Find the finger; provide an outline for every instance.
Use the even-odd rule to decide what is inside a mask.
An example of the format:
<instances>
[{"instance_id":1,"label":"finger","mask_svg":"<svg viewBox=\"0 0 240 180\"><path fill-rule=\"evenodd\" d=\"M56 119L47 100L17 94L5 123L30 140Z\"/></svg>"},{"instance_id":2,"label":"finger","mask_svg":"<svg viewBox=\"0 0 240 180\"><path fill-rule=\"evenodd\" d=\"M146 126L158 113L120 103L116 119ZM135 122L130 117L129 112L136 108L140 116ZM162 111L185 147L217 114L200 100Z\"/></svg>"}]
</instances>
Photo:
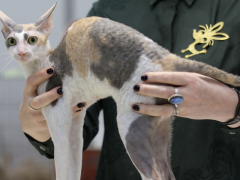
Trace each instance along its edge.
<instances>
[{"instance_id":1,"label":"finger","mask_svg":"<svg viewBox=\"0 0 240 180\"><path fill-rule=\"evenodd\" d=\"M33 113L34 118L32 118L32 122L37 123L35 122L40 122L45 121L45 118L42 113L40 109L39 111L34 111L34 115Z\"/></svg>"},{"instance_id":2,"label":"finger","mask_svg":"<svg viewBox=\"0 0 240 180\"><path fill-rule=\"evenodd\" d=\"M48 129L47 121L45 120L41 120L43 121L40 121L36 123L38 128L38 131L44 130Z\"/></svg>"},{"instance_id":3,"label":"finger","mask_svg":"<svg viewBox=\"0 0 240 180\"><path fill-rule=\"evenodd\" d=\"M239 128L240 126L240 122L237 123L232 125L228 125L228 127L233 128Z\"/></svg>"},{"instance_id":4,"label":"finger","mask_svg":"<svg viewBox=\"0 0 240 180\"><path fill-rule=\"evenodd\" d=\"M138 84L133 87L135 88L133 88L136 93L146 96L162 98L167 99L175 93L174 87L170 86L163 85L147 84Z\"/></svg>"},{"instance_id":5,"label":"finger","mask_svg":"<svg viewBox=\"0 0 240 180\"><path fill-rule=\"evenodd\" d=\"M43 69L35 73L27 78L26 87L27 93L31 95L31 96L35 96L36 94L37 89L38 85L45 81L46 80L53 75L54 70L52 69L54 68L47 68Z\"/></svg>"},{"instance_id":6,"label":"finger","mask_svg":"<svg viewBox=\"0 0 240 180\"><path fill-rule=\"evenodd\" d=\"M134 104L132 107L133 111L134 111L138 113L152 116L168 116L172 115L174 110L173 105L169 104L161 105L152 105L138 104Z\"/></svg>"},{"instance_id":7,"label":"finger","mask_svg":"<svg viewBox=\"0 0 240 180\"><path fill-rule=\"evenodd\" d=\"M84 102L80 102L82 103L78 103L75 107L74 105L73 112L75 113L76 112L80 112L86 105L86 103Z\"/></svg>"},{"instance_id":8,"label":"finger","mask_svg":"<svg viewBox=\"0 0 240 180\"><path fill-rule=\"evenodd\" d=\"M61 87L57 87L47 92L37 96L31 99L30 105L34 108L37 109L39 109L50 104L51 103L55 100L62 96L61 91L60 93Z\"/></svg>"},{"instance_id":9,"label":"finger","mask_svg":"<svg viewBox=\"0 0 240 180\"><path fill-rule=\"evenodd\" d=\"M149 73L145 73L141 78L144 82L153 83L157 83L168 84L182 86L187 85L189 82L189 73L185 72L147 72Z\"/></svg>"}]
</instances>

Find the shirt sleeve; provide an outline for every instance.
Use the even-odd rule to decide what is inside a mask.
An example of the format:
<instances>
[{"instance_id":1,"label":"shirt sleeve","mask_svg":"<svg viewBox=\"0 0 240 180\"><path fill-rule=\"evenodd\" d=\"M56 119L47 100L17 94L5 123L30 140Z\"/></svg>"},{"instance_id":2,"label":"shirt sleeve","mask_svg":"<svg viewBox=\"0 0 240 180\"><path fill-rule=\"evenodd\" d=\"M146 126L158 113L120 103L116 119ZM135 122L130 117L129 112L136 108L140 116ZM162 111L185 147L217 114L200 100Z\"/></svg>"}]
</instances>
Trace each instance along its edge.
<instances>
[{"instance_id":1,"label":"shirt sleeve","mask_svg":"<svg viewBox=\"0 0 240 180\"><path fill-rule=\"evenodd\" d=\"M227 126L220 129L227 135L225 136L230 136L231 138L235 143L240 145L240 127L238 128L230 128Z\"/></svg>"},{"instance_id":2,"label":"shirt sleeve","mask_svg":"<svg viewBox=\"0 0 240 180\"><path fill-rule=\"evenodd\" d=\"M230 136L233 141L240 146L240 127L236 128L231 128L226 125L222 125L224 126L220 129L227 135L225 136ZM224 84L230 87L231 88L233 88L239 92L240 90L240 88L231 86L226 84ZM240 102L240 98L239 96L239 100Z\"/></svg>"},{"instance_id":3,"label":"shirt sleeve","mask_svg":"<svg viewBox=\"0 0 240 180\"><path fill-rule=\"evenodd\" d=\"M32 145L37 149L40 154L45 156L50 159L53 159L54 157L54 146L52 141L51 138L47 141L45 142L40 142L36 140L29 135L25 133L24 133L27 138Z\"/></svg>"},{"instance_id":4,"label":"shirt sleeve","mask_svg":"<svg viewBox=\"0 0 240 180\"><path fill-rule=\"evenodd\" d=\"M104 11L99 5L100 5L100 1L93 3L93 7L92 7L87 15L87 17L96 16L100 17L107 18L111 19L107 13L105 12Z\"/></svg>"},{"instance_id":5,"label":"shirt sleeve","mask_svg":"<svg viewBox=\"0 0 240 180\"><path fill-rule=\"evenodd\" d=\"M98 132L99 130L99 114L102 109L102 99L95 103L95 104L88 108L84 121L83 134L84 143L83 144L83 150L86 150L89 145Z\"/></svg>"}]
</instances>

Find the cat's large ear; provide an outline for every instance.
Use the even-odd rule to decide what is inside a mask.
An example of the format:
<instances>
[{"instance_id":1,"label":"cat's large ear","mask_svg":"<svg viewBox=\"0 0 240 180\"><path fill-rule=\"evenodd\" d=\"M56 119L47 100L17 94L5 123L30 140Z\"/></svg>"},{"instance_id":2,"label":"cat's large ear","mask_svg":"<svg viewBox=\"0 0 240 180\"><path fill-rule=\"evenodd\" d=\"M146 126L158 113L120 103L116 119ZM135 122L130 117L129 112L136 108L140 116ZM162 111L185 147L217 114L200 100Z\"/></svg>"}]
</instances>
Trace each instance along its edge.
<instances>
[{"instance_id":1,"label":"cat's large ear","mask_svg":"<svg viewBox=\"0 0 240 180\"><path fill-rule=\"evenodd\" d=\"M41 16L35 24L37 30L41 31L45 33L48 33L48 35L51 31L53 27L52 16L53 16L53 12L57 4L56 2L45 14Z\"/></svg>"},{"instance_id":2,"label":"cat's large ear","mask_svg":"<svg viewBox=\"0 0 240 180\"><path fill-rule=\"evenodd\" d=\"M3 24L2 31L4 37L6 38L7 36L17 24L10 18L5 14L1 11L0 12L0 20L1 20Z\"/></svg>"}]
</instances>

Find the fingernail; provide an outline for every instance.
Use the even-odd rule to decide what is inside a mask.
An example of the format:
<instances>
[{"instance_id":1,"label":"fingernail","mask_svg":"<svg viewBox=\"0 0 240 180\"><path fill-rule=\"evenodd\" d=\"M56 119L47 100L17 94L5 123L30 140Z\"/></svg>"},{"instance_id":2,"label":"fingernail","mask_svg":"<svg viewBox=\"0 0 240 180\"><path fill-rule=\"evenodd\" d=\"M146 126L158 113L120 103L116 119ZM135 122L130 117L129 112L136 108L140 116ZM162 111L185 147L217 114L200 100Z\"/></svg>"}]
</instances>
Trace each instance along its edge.
<instances>
[{"instance_id":1,"label":"fingernail","mask_svg":"<svg viewBox=\"0 0 240 180\"><path fill-rule=\"evenodd\" d=\"M138 105L134 105L132 106L133 110L137 111L141 110L140 109Z\"/></svg>"},{"instance_id":2,"label":"fingernail","mask_svg":"<svg viewBox=\"0 0 240 180\"><path fill-rule=\"evenodd\" d=\"M80 109L75 112L80 112L82 110Z\"/></svg>"},{"instance_id":3,"label":"fingernail","mask_svg":"<svg viewBox=\"0 0 240 180\"><path fill-rule=\"evenodd\" d=\"M58 94L61 95L63 94L62 88L59 88L57 91Z\"/></svg>"},{"instance_id":4,"label":"fingernail","mask_svg":"<svg viewBox=\"0 0 240 180\"><path fill-rule=\"evenodd\" d=\"M78 103L77 106L79 108L81 108L85 106L85 104L83 103Z\"/></svg>"},{"instance_id":5,"label":"fingernail","mask_svg":"<svg viewBox=\"0 0 240 180\"><path fill-rule=\"evenodd\" d=\"M143 75L142 77L141 75L141 80L143 81L147 81L148 77L147 75Z\"/></svg>"},{"instance_id":6,"label":"fingernail","mask_svg":"<svg viewBox=\"0 0 240 180\"><path fill-rule=\"evenodd\" d=\"M140 88L140 86L139 85L135 85L133 89L135 90L133 91L139 92Z\"/></svg>"},{"instance_id":7,"label":"fingernail","mask_svg":"<svg viewBox=\"0 0 240 180\"><path fill-rule=\"evenodd\" d=\"M47 70L47 74L53 74L53 72L54 72L52 68L51 68Z\"/></svg>"}]
</instances>

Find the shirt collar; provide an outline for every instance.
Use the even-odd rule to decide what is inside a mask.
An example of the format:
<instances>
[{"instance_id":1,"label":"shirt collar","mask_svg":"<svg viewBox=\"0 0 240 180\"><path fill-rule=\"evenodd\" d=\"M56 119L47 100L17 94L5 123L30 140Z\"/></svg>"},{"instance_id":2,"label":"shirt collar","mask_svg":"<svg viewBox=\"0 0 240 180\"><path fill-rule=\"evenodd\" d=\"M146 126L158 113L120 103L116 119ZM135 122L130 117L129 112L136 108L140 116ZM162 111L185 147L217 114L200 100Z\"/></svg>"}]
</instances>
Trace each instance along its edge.
<instances>
[{"instance_id":1,"label":"shirt collar","mask_svg":"<svg viewBox=\"0 0 240 180\"><path fill-rule=\"evenodd\" d=\"M190 6L196 1L194 0L185 0L186 3Z\"/></svg>"},{"instance_id":2,"label":"shirt collar","mask_svg":"<svg viewBox=\"0 0 240 180\"><path fill-rule=\"evenodd\" d=\"M185 0L186 3L190 6L196 1L194 0ZM157 2L158 1L160 0L150 0L150 6L151 6Z\"/></svg>"}]
</instances>

